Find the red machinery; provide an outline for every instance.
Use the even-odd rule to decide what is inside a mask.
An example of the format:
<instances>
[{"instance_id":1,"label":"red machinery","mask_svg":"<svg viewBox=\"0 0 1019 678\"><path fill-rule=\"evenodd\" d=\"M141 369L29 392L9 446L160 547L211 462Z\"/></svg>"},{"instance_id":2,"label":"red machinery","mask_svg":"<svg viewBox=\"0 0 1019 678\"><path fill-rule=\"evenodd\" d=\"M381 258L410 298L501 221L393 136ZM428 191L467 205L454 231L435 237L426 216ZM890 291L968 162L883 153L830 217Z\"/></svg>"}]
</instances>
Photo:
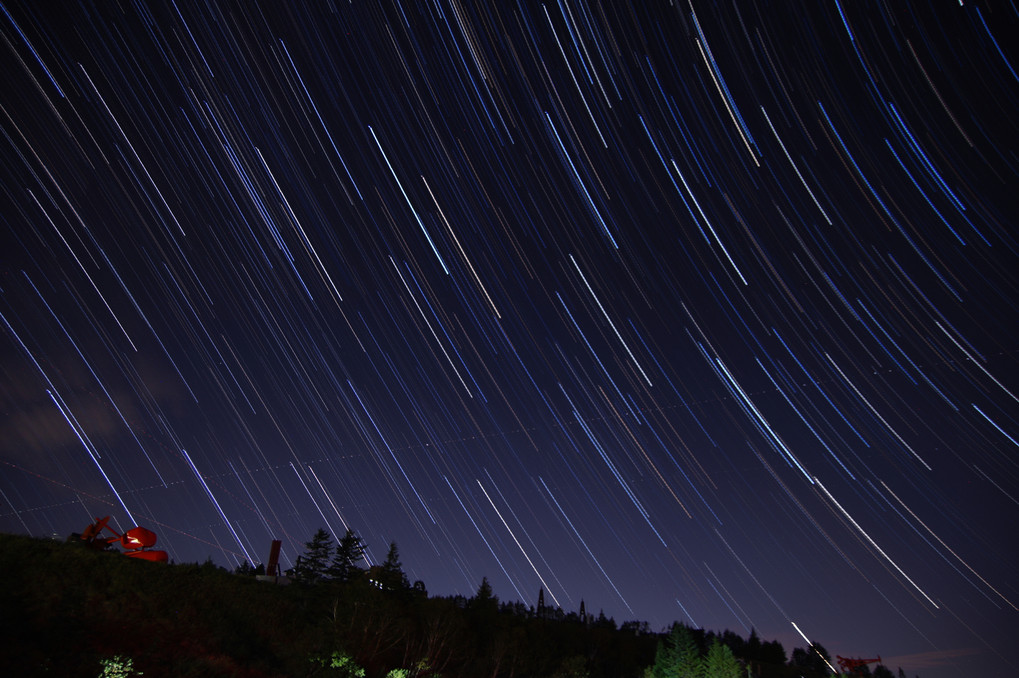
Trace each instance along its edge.
<instances>
[{"instance_id":1,"label":"red machinery","mask_svg":"<svg viewBox=\"0 0 1019 678\"><path fill-rule=\"evenodd\" d=\"M879 655L876 659L865 659L847 658L836 655L837 661L840 667L841 671L849 675L855 674L858 669L872 663L878 663L882 661Z\"/></svg>"},{"instance_id":2,"label":"red machinery","mask_svg":"<svg viewBox=\"0 0 1019 678\"><path fill-rule=\"evenodd\" d=\"M155 545L157 538L156 534L144 527L135 527L128 530L121 536L108 525L110 515L100 519L98 518L82 532L81 537L88 545L94 548L104 548L109 544L119 543L128 557L155 562L167 562L168 554L162 550L146 550ZM104 528L114 534L114 537L107 537L101 534Z\"/></svg>"}]
</instances>

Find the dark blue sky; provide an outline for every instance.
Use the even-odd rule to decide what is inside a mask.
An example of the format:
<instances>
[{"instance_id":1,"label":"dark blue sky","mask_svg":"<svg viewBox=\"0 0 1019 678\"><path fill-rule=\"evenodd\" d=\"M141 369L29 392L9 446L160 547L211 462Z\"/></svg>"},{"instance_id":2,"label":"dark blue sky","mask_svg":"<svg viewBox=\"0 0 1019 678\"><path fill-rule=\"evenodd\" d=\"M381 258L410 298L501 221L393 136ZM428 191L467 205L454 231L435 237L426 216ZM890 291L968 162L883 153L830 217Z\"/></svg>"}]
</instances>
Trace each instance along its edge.
<instances>
[{"instance_id":1,"label":"dark blue sky","mask_svg":"<svg viewBox=\"0 0 1019 678\"><path fill-rule=\"evenodd\" d=\"M378 560L395 540L409 574L436 594L473 593L486 575L501 599L556 602L662 628L673 620L781 640L788 651L816 640L834 655L875 656L922 678L1010 675L1019 596L1015 574L1019 429L1017 242L1019 166L1019 15L1008 3L793 3L439 2L191 3L2 3L0 57L0 315L0 530L62 537L109 513L119 527L148 526L176 561L260 562L280 537L287 567L316 528L359 531Z\"/></svg>"}]
</instances>

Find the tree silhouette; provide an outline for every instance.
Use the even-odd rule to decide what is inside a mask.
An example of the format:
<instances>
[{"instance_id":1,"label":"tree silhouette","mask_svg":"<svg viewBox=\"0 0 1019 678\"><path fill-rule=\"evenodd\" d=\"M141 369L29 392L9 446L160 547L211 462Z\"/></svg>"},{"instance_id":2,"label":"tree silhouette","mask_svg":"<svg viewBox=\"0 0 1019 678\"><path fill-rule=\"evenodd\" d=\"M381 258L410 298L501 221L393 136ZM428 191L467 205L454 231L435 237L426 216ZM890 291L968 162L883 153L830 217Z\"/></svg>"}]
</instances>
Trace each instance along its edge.
<instances>
[{"instance_id":1,"label":"tree silhouette","mask_svg":"<svg viewBox=\"0 0 1019 678\"><path fill-rule=\"evenodd\" d=\"M350 581L362 570L358 565L364 558L367 547L360 537L352 530L348 528L345 534L339 541L334 555L326 573L330 579L342 582Z\"/></svg>"},{"instance_id":2,"label":"tree silhouette","mask_svg":"<svg viewBox=\"0 0 1019 678\"><path fill-rule=\"evenodd\" d=\"M495 595L487 577L483 577L477 592L471 602L473 604L477 606L489 606L493 608L497 608L498 599Z\"/></svg>"},{"instance_id":3,"label":"tree silhouette","mask_svg":"<svg viewBox=\"0 0 1019 678\"><path fill-rule=\"evenodd\" d=\"M400 561L398 549L395 542L391 542L388 550L386 559L378 570L377 575L377 579L379 583L384 588L392 590L404 590L408 589L410 585L408 577L404 572Z\"/></svg>"},{"instance_id":4,"label":"tree silhouette","mask_svg":"<svg viewBox=\"0 0 1019 678\"><path fill-rule=\"evenodd\" d=\"M313 536L311 541L305 543L306 550L304 554L298 556L295 566L291 572L291 576L298 581L308 583L315 583L328 578L328 572L333 550L332 538L325 529L319 528Z\"/></svg>"},{"instance_id":5,"label":"tree silhouette","mask_svg":"<svg viewBox=\"0 0 1019 678\"><path fill-rule=\"evenodd\" d=\"M790 665L796 669L805 678L829 678L833 672L830 663L830 656L823 646L818 643L812 643L808 649L797 648L793 650Z\"/></svg>"},{"instance_id":6,"label":"tree silhouette","mask_svg":"<svg viewBox=\"0 0 1019 678\"><path fill-rule=\"evenodd\" d=\"M255 568L245 559L242 563L235 568L234 573L239 576L255 576Z\"/></svg>"}]
</instances>

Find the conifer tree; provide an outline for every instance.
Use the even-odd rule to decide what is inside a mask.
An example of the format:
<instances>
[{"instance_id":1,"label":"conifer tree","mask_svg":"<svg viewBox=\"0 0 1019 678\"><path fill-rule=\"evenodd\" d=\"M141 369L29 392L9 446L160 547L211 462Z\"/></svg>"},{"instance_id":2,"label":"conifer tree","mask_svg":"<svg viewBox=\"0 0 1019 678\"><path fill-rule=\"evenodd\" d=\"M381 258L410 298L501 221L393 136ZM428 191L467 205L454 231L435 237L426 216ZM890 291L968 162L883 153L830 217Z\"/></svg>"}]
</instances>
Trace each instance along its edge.
<instances>
[{"instance_id":1,"label":"conifer tree","mask_svg":"<svg viewBox=\"0 0 1019 678\"><path fill-rule=\"evenodd\" d=\"M499 600L495 595L492 587L487 578L483 577L476 594L468 601L468 605L471 609L492 612L498 611Z\"/></svg>"},{"instance_id":2,"label":"conifer tree","mask_svg":"<svg viewBox=\"0 0 1019 678\"><path fill-rule=\"evenodd\" d=\"M255 568L245 559L242 563L235 568L234 573L239 576L255 576Z\"/></svg>"},{"instance_id":3,"label":"conifer tree","mask_svg":"<svg viewBox=\"0 0 1019 678\"><path fill-rule=\"evenodd\" d=\"M830 656L825 648L818 643L812 643L807 649L795 648L790 659L789 665L805 678L828 678L832 673Z\"/></svg>"},{"instance_id":4,"label":"conifer tree","mask_svg":"<svg viewBox=\"0 0 1019 678\"><path fill-rule=\"evenodd\" d=\"M327 576L332 580L344 582L353 579L361 569L358 565L364 558L367 546L355 532L348 528L344 536L339 540L332 561L327 570Z\"/></svg>"},{"instance_id":5,"label":"conifer tree","mask_svg":"<svg viewBox=\"0 0 1019 678\"><path fill-rule=\"evenodd\" d=\"M654 664L645 671L645 678L700 678L701 674L702 664L699 651L690 630L682 624L675 623L668 636L660 641L656 652Z\"/></svg>"},{"instance_id":6,"label":"conifer tree","mask_svg":"<svg viewBox=\"0 0 1019 678\"><path fill-rule=\"evenodd\" d=\"M391 542L387 556L381 567L382 584L389 589L401 590L409 588L409 580L402 568L396 543Z\"/></svg>"},{"instance_id":7,"label":"conifer tree","mask_svg":"<svg viewBox=\"0 0 1019 678\"><path fill-rule=\"evenodd\" d=\"M486 603L491 601L498 602L490 583L487 579L487 577L483 577L474 599L480 603Z\"/></svg>"},{"instance_id":8,"label":"conifer tree","mask_svg":"<svg viewBox=\"0 0 1019 678\"><path fill-rule=\"evenodd\" d=\"M742 669L740 664L729 647L719 642L716 638L712 643L704 660L703 678L740 678Z\"/></svg>"},{"instance_id":9,"label":"conifer tree","mask_svg":"<svg viewBox=\"0 0 1019 678\"><path fill-rule=\"evenodd\" d=\"M332 538L325 529L319 528L313 536L311 541L305 543L306 550L303 555L298 556L296 564L291 573L295 580L307 583L316 583L326 578L333 550Z\"/></svg>"}]
</instances>

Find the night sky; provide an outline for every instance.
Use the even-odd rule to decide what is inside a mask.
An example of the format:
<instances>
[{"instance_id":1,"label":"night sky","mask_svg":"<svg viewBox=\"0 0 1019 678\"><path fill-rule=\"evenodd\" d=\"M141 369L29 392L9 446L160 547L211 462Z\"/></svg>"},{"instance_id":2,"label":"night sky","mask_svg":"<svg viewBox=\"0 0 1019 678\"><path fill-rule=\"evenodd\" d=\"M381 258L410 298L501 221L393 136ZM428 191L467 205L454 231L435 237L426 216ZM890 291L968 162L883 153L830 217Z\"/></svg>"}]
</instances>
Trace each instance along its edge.
<instances>
[{"instance_id":1,"label":"night sky","mask_svg":"<svg viewBox=\"0 0 1019 678\"><path fill-rule=\"evenodd\" d=\"M1013 3L711 2L466 2L123 2L0 3L0 320L0 530L61 538L110 513L117 528L145 525L176 562L263 562L277 537L288 568L318 527L362 534L376 563L396 541L410 580L424 580L431 594L473 594L485 575L501 600L546 601L662 628L672 621L781 641L788 651L816 640L834 654L874 657L924 678L1012 675L1019 608L1015 559L1019 513L1019 242L1019 13Z\"/></svg>"}]
</instances>

